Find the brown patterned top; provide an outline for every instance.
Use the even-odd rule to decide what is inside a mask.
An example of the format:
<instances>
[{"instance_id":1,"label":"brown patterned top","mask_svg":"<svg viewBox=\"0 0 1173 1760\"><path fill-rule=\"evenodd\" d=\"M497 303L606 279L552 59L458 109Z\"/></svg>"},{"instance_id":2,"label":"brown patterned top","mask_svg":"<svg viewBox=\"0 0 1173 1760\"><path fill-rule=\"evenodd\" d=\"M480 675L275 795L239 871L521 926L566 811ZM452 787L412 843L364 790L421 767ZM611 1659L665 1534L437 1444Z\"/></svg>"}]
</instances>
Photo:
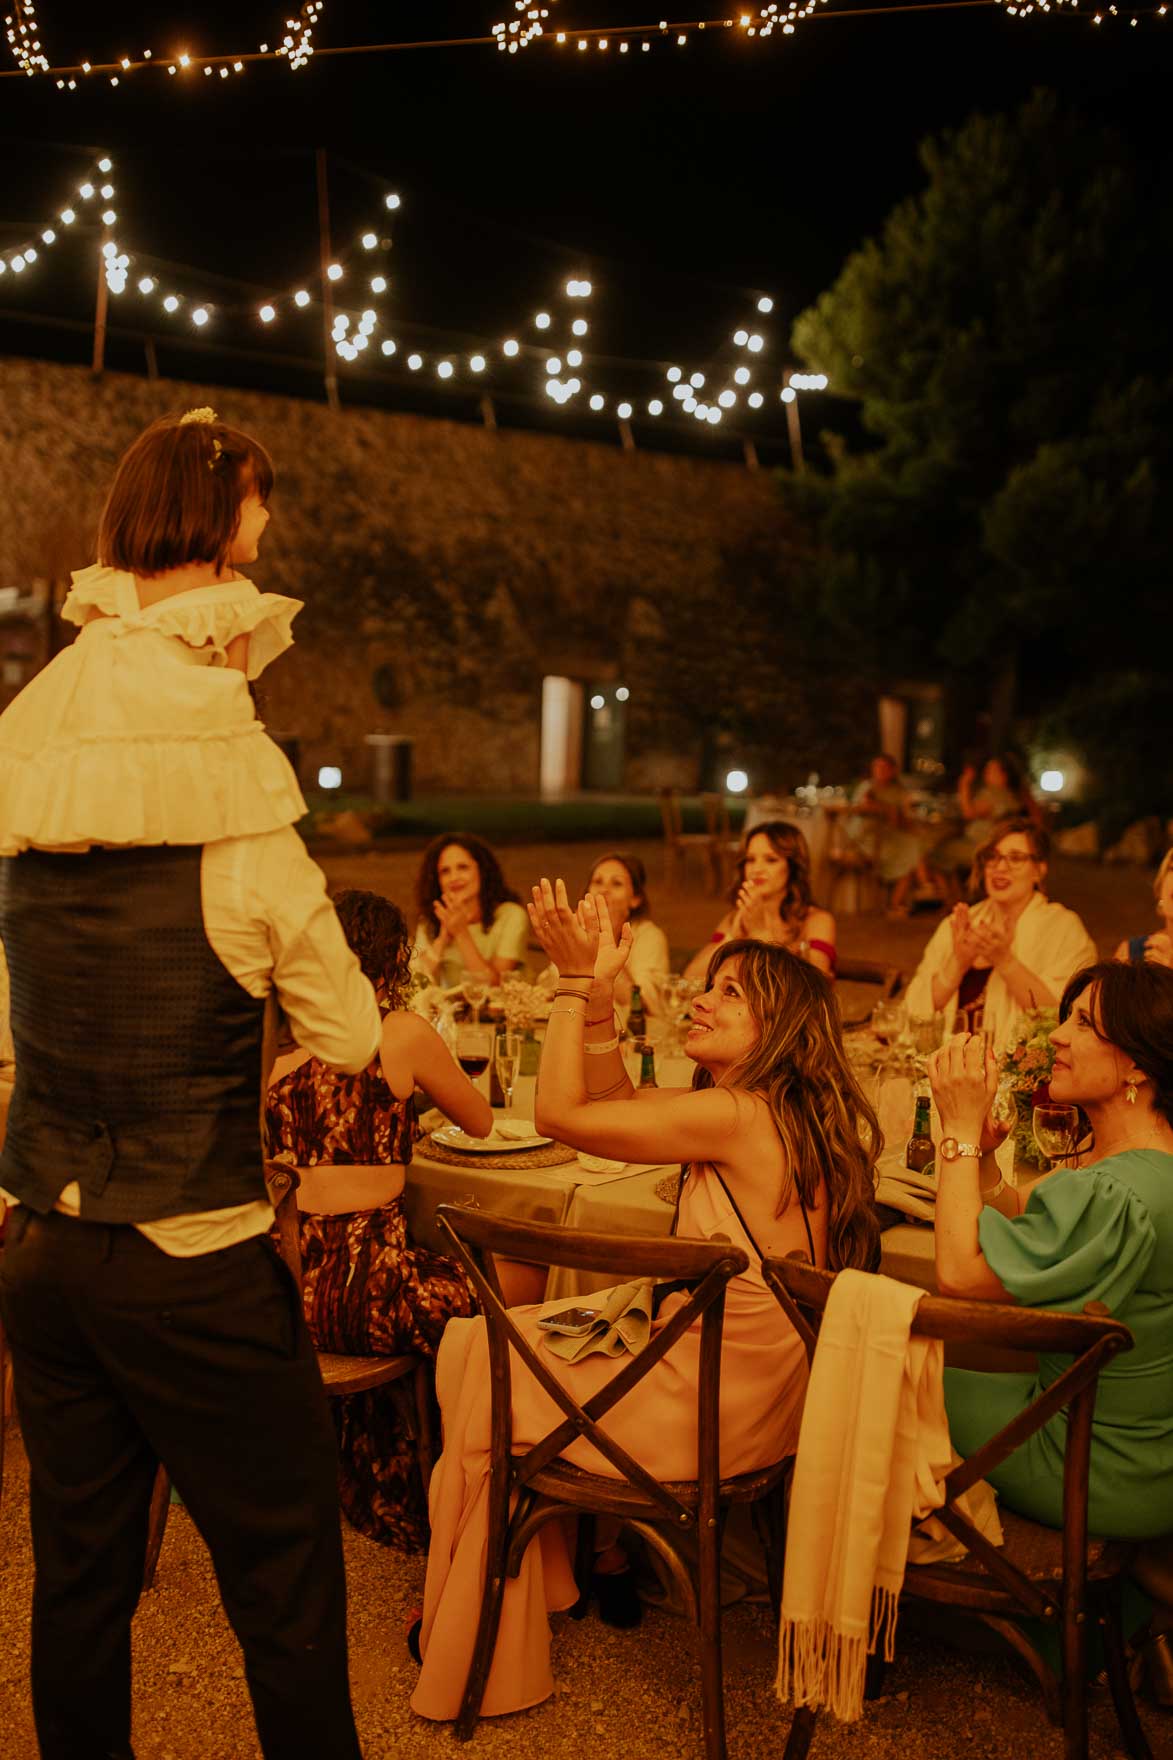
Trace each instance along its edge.
<instances>
[{"instance_id":1,"label":"brown patterned top","mask_svg":"<svg viewBox=\"0 0 1173 1760\"><path fill-rule=\"evenodd\" d=\"M340 1073L311 1056L268 1090L265 1117L269 1156L293 1161L296 1166L410 1164L419 1129L413 1097L402 1101L393 1094L383 1074L378 1056L359 1074Z\"/></svg>"}]
</instances>

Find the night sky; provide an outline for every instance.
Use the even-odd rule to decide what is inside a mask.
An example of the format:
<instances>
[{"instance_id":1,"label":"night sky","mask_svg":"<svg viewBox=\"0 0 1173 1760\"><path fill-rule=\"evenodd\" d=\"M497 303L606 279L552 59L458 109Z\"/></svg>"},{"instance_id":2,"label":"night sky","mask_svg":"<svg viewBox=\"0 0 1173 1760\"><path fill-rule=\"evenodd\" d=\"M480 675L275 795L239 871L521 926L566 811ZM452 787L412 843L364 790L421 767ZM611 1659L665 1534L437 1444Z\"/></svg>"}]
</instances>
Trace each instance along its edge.
<instances>
[{"instance_id":1,"label":"night sky","mask_svg":"<svg viewBox=\"0 0 1173 1760\"><path fill-rule=\"evenodd\" d=\"M486 374L510 420L509 392L525 398L532 419L590 431L577 413L534 404L547 343L565 352L571 308L559 291L569 275L592 277L589 345L596 355L661 362L658 371L588 361L590 384L613 395L664 392L662 362L701 366L723 355L762 292L775 297L774 317L761 321L776 386L790 320L833 279L846 256L920 180L916 142L978 110L1009 110L1044 83L1130 138L1155 194L1167 187L1170 156L1165 111L1173 66L1173 18L1093 27L1087 10L1014 20L996 8L840 18L833 0L790 36L754 43L729 30L654 41L649 54L535 46L513 58L478 48L316 59L301 73L266 64L226 80L146 71L66 95L40 79L0 81L0 139L5 153L0 238L10 245L57 213L86 168L89 146L113 153L119 242L134 255L128 292L112 303L111 323L157 334L162 372L317 394L314 376L273 360L320 350L320 317L291 313L266 330L248 313L264 296L313 279L317 250L313 148L327 148L336 255L373 222L394 247L350 271L338 298L352 310L373 302L400 345L385 394L395 404L473 413L467 374L443 389L401 366L412 346L434 358L515 335L542 351ZM280 36L277 6L92 5L40 0L41 39L53 62L153 53L228 54ZM86 359L86 337L14 322L2 313L55 313L84 321L92 305L91 240L72 239L23 276L0 283L0 350ZM506 12L500 0L327 1L315 39L322 45L483 33ZM186 318L151 317L135 289L142 252L204 273L173 272L176 290L221 301L203 340L267 355L268 364L169 350L165 338L195 334ZM548 29L655 21L657 10L637 4L553 0ZM342 367L343 396L379 397L367 378ZM142 370L142 349L112 342L110 363ZM383 266L392 285L384 300L370 300L363 277ZM547 339L526 322L541 307L556 317ZM763 433L781 431L777 402L762 412ZM380 208L386 188L403 198L394 217Z\"/></svg>"}]
</instances>

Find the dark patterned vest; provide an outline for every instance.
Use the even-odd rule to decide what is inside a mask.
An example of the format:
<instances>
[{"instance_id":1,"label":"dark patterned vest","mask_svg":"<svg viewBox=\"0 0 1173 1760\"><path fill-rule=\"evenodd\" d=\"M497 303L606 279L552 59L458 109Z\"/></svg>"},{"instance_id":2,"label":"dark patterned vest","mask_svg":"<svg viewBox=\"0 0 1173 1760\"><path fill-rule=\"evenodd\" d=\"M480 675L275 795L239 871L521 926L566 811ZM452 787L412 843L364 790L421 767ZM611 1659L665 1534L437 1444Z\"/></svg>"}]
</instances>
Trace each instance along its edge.
<instances>
[{"instance_id":1,"label":"dark patterned vest","mask_svg":"<svg viewBox=\"0 0 1173 1760\"><path fill-rule=\"evenodd\" d=\"M67 855L33 851L0 860L0 929L9 968L17 1077L0 1164L0 1186L39 1212L50 1210L66 1183L80 1182L82 1218L109 1223L133 1223L225 1207L265 1197L259 1119L264 1001L250 996L218 959L203 930L200 847L157 847Z\"/></svg>"}]
</instances>

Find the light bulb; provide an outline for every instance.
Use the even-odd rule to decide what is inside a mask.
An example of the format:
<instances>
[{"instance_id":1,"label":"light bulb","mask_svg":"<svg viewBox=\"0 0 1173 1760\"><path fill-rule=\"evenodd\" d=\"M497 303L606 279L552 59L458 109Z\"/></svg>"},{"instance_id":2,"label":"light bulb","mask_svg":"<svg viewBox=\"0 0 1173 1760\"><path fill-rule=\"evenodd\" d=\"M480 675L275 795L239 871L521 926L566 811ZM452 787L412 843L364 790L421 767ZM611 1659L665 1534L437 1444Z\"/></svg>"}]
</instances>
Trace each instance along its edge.
<instances>
[{"instance_id":1,"label":"light bulb","mask_svg":"<svg viewBox=\"0 0 1173 1760\"><path fill-rule=\"evenodd\" d=\"M751 375L750 370L743 366L736 369L734 375L734 379L737 384L742 385L746 384L750 381Z\"/></svg>"},{"instance_id":2,"label":"light bulb","mask_svg":"<svg viewBox=\"0 0 1173 1760\"><path fill-rule=\"evenodd\" d=\"M272 322L276 316L276 309L270 304L264 304L259 311L259 315L262 321L266 323Z\"/></svg>"},{"instance_id":3,"label":"light bulb","mask_svg":"<svg viewBox=\"0 0 1173 1760\"><path fill-rule=\"evenodd\" d=\"M302 289L294 293L294 302L298 307L305 308L310 302L310 294Z\"/></svg>"},{"instance_id":4,"label":"light bulb","mask_svg":"<svg viewBox=\"0 0 1173 1760\"><path fill-rule=\"evenodd\" d=\"M112 168L112 162L107 156L98 161L98 170L104 174L109 173Z\"/></svg>"},{"instance_id":5,"label":"light bulb","mask_svg":"<svg viewBox=\"0 0 1173 1760\"><path fill-rule=\"evenodd\" d=\"M629 689L625 686L619 686L615 692L616 700L620 702L625 702L629 700L630 694Z\"/></svg>"},{"instance_id":6,"label":"light bulb","mask_svg":"<svg viewBox=\"0 0 1173 1760\"><path fill-rule=\"evenodd\" d=\"M339 281L343 275L343 270L341 265L337 263L331 263L327 269L327 276L330 281L335 282Z\"/></svg>"},{"instance_id":7,"label":"light bulb","mask_svg":"<svg viewBox=\"0 0 1173 1760\"><path fill-rule=\"evenodd\" d=\"M79 194L84 199L91 199L95 192L94 187L90 182L86 182L79 186Z\"/></svg>"},{"instance_id":8,"label":"light bulb","mask_svg":"<svg viewBox=\"0 0 1173 1760\"><path fill-rule=\"evenodd\" d=\"M25 248L24 255L26 263L35 263L38 258L38 253L34 247L29 246ZM111 254L116 254L116 246L112 248Z\"/></svg>"},{"instance_id":9,"label":"light bulb","mask_svg":"<svg viewBox=\"0 0 1173 1760\"><path fill-rule=\"evenodd\" d=\"M388 338L381 343L381 349L384 356L391 357L396 351L396 344L392 339Z\"/></svg>"},{"instance_id":10,"label":"light bulb","mask_svg":"<svg viewBox=\"0 0 1173 1760\"><path fill-rule=\"evenodd\" d=\"M718 398L718 404L723 408L732 408L736 402L736 393L728 389L721 392Z\"/></svg>"},{"instance_id":11,"label":"light bulb","mask_svg":"<svg viewBox=\"0 0 1173 1760\"><path fill-rule=\"evenodd\" d=\"M629 420L633 412L632 405L627 402L622 402L617 407L617 414L620 420Z\"/></svg>"},{"instance_id":12,"label":"light bulb","mask_svg":"<svg viewBox=\"0 0 1173 1760\"><path fill-rule=\"evenodd\" d=\"M378 243L377 235L372 232L367 232L362 235L361 242L364 248L368 250L372 250L376 248Z\"/></svg>"},{"instance_id":13,"label":"light bulb","mask_svg":"<svg viewBox=\"0 0 1173 1760\"><path fill-rule=\"evenodd\" d=\"M436 368L437 374L441 379L447 379L453 376L454 368L451 361L444 360L438 363Z\"/></svg>"},{"instance_id":14,"label":"light bulb","mask_svg":"<svg viewBox=\"0 0 1173 1760\"><path fill-rule=\"evenodd\" d=\"M693 413L697 407L697 400L691 394L682 400L682 408L688 413Z\"/></svg>"},{"instance_id":15,"label":"light bulb","mask_svg":"<svg viewBox=\"0 0 1173 1760\"><path fill-rule=\"evenodd\" d=\"M657 399L649 401L648 408L649 415L658 416L662 413L663 407L662 402Z\"/></svg>"},{"instance_id":16,"label":"light bulb","mask_svg":"<svg viewBox=\"0 0 1173 1760\"><path fill-rule=\"evenodd\" d=\"M595 411L601 411L605 406L605 398L600 394L596 393L591 396L590 401L590 408Z\"/></svg>"},{"instance_id":17,"label":"light bulb","mask_svg":"<svg viewBox=\"0 0 1173 1760\"><path fill-rule=\"evenodd\" d=\"M99 192L103 199L110 200L114 194L114 188L111 184L106 184L101 187Z\"/></svg>"},{"instance_id":18,"label":"light bulb","mask_svg":"<svg viewBox=\"0 0 1173 1760\"><path fill-rule=\"evenodd\" d=\"M407 357L407 364L409 368L414 371L419 370L423 364L423 359L418 353L414 353Z\"/></svg>"},{"instance_id":19,"label":"light bulb","mask_svg":"<svg viewBox=\"0 0 1173 1760\"><path fill-rule=\"evenodd\" d=\"M578 287L578 296L583 298L590 297L592 290L592 283L588 280L580 280Z\"/></svg>"},{"instance_id":20,"label":"light bulb","mask_svg":"<svg viewBox=\"0 0 1173 1760\"><path fill-rule=\"evenodd\" d=\"M541 330L547 329L551 323L551 316L546 312L543 311L536 314L533 321L536 327Z\"/></svg>"},{"instance_id":21,"label":"light bulb","mask_svg":"<svg viewBox=\"0 0 1173 1760\"><path fill-rule=\"evenodd\" d=\"M585 336L588 332L589 326L587 320L582 318L578 318L573 321L571 328L574 335L580 337Z\"/></svg>"},{"instance_id":22,"label":"light bulb","mask_svg":"<svg viewBox=\"0 0 1173 1760\"><path fill-rule=\"evenodd\" d=\"M179 299L173 295L167 295L163 301L163 306L166 311L173 314L178 308L180 304Z\"/></svg>"},{"instance_id":23,"label":"light bulb","mask_svg":"<svg viewBox=\"0 0 1173 1760\"><path fill-rule=\"evenodd\" d=\"M75 211L71 208L67 208L61 212L59 217L62 223L67 226L73 224L76 218Z\"/></svg>"},{"instance_id":24,"label":"light bulb","mask_svg":"<svg viewBox=\"0 0 1173 1760\"><path fill-rule=\"evenodd\" d=\"M676 366L671 366L667 369L666 376L669 382L675 383L679 382L682 376L681 369Z\"/></svg>"},{"instance_id":25,"label":"light bulb","mask_svg":"<svg viewBox=\"0 0 1173 1760\"><path fill-rule=\"evenodd\" d=\"M694 389L698 389L704 386L705 382L705 378L704 374L698 371L691 375L689 383Z\"/></svg>"},{"instance_id":26,"label":"light bulb","mask_svg":"<svg viewBox=\"0 0 1173 1760\"><path fill-rule=\"evenodd\" d=\"M755 391L749 395L747 401L750 407L756 409L761 408L763 401L763 397L761 393Z\"/></svg>"},{"instance_id":27,"label":"light bulb","mask_svg":"<svg viewBox=\"0 0 1173 1760\"><path fill-rule=\"evenodd\" d=\"M203 327L209 320L209 313L204 307L196 307L191 314L192 322L198 327Z\"/></svg>"},{"instance_id":28,"label":"light bulb","mask_svg":"<svg viewBox=\"0 0 1173 1760\"><path fill-rule=\"evenodd\" d=\"M580 351L575 348L567 352L566 360L568 365L574 368L581 366L583 357Z\"/></svg>"},{"instance_id":29,"label":"light bulb","mask_svg":"<svg viewBox=\"0 0 1173 1760\"><path fill-rule=\"evenodd\" d=\"M402 203L398 194L390 193L385 196L385 205L387 209L393 211L399 208Z\"/></svg>"},{"instance_id":30,"label":"light bulb","mask_svg":"<svg viewBox=\"0 0 1173 1760\"><path fill-rule=\"evenodd\" d=\"M11 266L14 272L19 273L23 271L25 267L25 260L23 256L18 253L11 259Z\"/></svg>"},{"instance_id":31,"label":"light bulb","mask_svg":"<svg viewBox=\"0 0 1173 1760\"><path fill-rule=\"evenodd\" d=\"M733 339L736 346L745 347L749 339L749 334L745 329L740 329L734 333Z\"/></svg>"},{"instance_id":32,"label":"light bulb","mask_svg":"<svg viewBox=\"0 0 1173 1760\"><path fill-rule=\"evenodd\" d=\"M722 413L720 409L714 406L707 409L707 421L712 425L719 424L722 418Z\"/></svg>"},{"instance_id":33,"label":"light bulb","mask_svg":"<svg viewBox=\"0 0 1173 1760\"><path fill-rule=\"evenodd\" d=\"M768 315L773 311L774 305L773 299L768 296L762 296L757 303L757 310L764 315Z\"/></svg>"},{"instance_id":34,"label":"light bulb","mask_svg":"<svg viewBox=\"0 0 1173 1760\"><path fill-rule=\"evenodd\" d=\"M485 357L480 354L474 354L470 359L469 364L470 370L476 373L480 373L486 370L487 363Z\"/></svg>"},{"instance_id":35,"label":"light bulb","mask_svg":"<svg viewBox=\"0 0 1173 1760\"><path fill-rule=\"evenodd\" d=\"M797 394L792 387L788 386L781 390L781 400L787 403L793 403L796 399Z\"/></svg>"},{"instance_id":36,"label":"light bulb","mask_svg":"<svg viewBox=\"0 0 1173 1760\"><path fill-rule=\"evenodd\" d=\"M141 294L147 295L154 289L155 285L154 279L148 276L143 276L138 283L138 288Z\"/></svg>"},{"instance_id":37,"label":"light bulb","mask_svg":"<svg viewBox=\"0 0 1173 1760\"><path fill-rule=\"evenodd\" d=\"M753 333L748 339L747 346L750 352L757 353L761 351L764 345L762 336Z\"/></svg>"},{"instance_id":38,"label":"light bulb","mask_svg":"<svg viewBox=\"0 0 1173 1760\"><path fill-rule=\"evenodd\" d=\"M48 228L43 231L41 236L44 243L50 245L55 243L56 235L52 228Z\"/></svg>"},{"instance_id":39,"label":"light bulb","mask_svg":"<svg viewBox=\"0 0 1173 1760\"><path fill-rule=\"evenodd\" d=\"M368 329L372 328L376 325L378 316L375 310L371 309L367 309L362 312L360 321L362 326Z\"/></svg>"},{"instance_id":40,"label":"light bulb","mask_svg":"<svg viewBox=\"0 0 1173 1760\"><path fill-rule=\"evenodd\" d=\"M370 284L371 290L378 294L382 293L386 290L387 284L386 278L380 275L372 278Z\"/></svg>"},{"instance_id":41,"label":"light bulb","mask_svg":"<svg viewBox=\"0 0 1173 1760\"><path fill-rule=\"evenodd\" d=\"M101 215L101 219L104 225L111 226L117 221L117 215L115 211L111 209L105 209Z\"/></svg>"},{"instance_id":42,"label":"light bulb","mask_svg":"<svg viewBox=\"0 0 1173 1760\"><path fill-rule=\"evenodd\" d=\"M545 363L546 374L554 376L560 374L562 367L562 363L559 357L548 357Z\"/></svg>"},{"instance_id":43,"label":"light bulb","mask_svg":"<svg viewBox=\"0 0 1173 1760\"><path fill-rule=\"evenodd\" d=\"M503 352L506 356L511 358L518 355L520 345L516 340L511 339L504 341L503 348Z\"/></svg>"}]
</instances>

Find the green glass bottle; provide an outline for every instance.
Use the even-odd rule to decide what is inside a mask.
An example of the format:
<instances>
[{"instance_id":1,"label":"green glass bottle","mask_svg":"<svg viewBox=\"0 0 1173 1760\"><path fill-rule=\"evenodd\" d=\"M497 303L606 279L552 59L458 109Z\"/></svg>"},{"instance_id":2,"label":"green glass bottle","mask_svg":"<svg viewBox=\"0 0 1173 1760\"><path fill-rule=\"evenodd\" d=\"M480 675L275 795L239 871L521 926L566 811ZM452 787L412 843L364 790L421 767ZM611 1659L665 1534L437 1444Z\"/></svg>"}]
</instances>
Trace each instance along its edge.
<instances>
[{"instance_id":1,"label":"green glass bottle","mask_svg":"<svg viewBox=\"0 0 1173 1760\"><path fill-rule=\"evenodd\" d=\"M641 1061L639 1083L640 1088L654 1088L658 1085L656 1081L654 1049L650 1043L645 1040L640 1047Z\"/></svg>"},{"instance_id":2,"label":"green glass bottle","mask_svg":"<svg viewBox=\"0 0 1173 1760\"><path fill-rule=\"evenodd\" d=\"M931 1099L928 1094L917 1094L915 1101L915 1110L913 1130L906 1147L906 1166L910 1171L923 1172L934 1161L935 1151L930 1128Z\"/></svg>"},{"instance_id":3,"label":"green glass bottle","mask_svg":"<svg viewBox=\"0 0 1173 1760\"><path fill-rule=\"evenodd\" d=\"M627 1024L627 1031L630 1038L634 1040L642 1039L646 1036L647 1028L646 1014L639 985L633 985Z\"/></svg>"}]
</instances>

